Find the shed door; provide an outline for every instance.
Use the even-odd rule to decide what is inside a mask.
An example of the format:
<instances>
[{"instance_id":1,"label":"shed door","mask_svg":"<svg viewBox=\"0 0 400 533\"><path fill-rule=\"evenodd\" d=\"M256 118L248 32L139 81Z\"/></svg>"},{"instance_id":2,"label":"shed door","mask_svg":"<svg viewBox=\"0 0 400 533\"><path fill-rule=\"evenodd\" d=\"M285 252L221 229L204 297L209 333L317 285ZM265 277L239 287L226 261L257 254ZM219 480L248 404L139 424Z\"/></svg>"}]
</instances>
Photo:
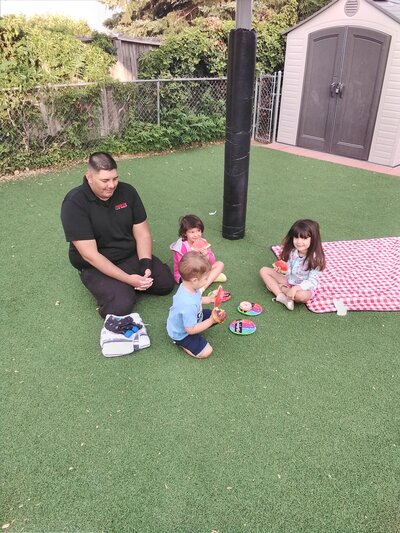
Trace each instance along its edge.
<instances>
[{"instance_id":1,"label":"shed door","mask_svg":"<svg viewBox=\"0 0 400 533\"><path fill-rule=\"evenodd\" d=\"M368 158L385 70L391 36L364 28L352 27L336 27L312 33L309 38L305 75L297 144L303 147L365 160Z\"/></svg>"}]
</instances>

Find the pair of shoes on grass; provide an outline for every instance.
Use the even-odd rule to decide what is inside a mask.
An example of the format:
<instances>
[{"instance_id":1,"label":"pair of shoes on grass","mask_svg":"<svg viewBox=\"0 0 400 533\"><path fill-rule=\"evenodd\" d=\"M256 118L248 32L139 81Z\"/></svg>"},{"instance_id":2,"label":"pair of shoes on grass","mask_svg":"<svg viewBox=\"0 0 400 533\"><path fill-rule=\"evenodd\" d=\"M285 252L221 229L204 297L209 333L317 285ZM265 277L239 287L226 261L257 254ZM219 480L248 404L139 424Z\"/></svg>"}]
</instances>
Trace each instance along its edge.
<instances>
[{"instance_id":1,"label":"pair of shoes on grass","mask_svg":"<svg viewBox=\"0 0 400 533\"><path fill-rule=\"evenodd\" d=\"M294 309L294 301L286 297L288 296L284 295L286 294L280 293L276 296L275 301L276 301L284 305L288 310L293 311Z\"/></svg>"}]
</instances>

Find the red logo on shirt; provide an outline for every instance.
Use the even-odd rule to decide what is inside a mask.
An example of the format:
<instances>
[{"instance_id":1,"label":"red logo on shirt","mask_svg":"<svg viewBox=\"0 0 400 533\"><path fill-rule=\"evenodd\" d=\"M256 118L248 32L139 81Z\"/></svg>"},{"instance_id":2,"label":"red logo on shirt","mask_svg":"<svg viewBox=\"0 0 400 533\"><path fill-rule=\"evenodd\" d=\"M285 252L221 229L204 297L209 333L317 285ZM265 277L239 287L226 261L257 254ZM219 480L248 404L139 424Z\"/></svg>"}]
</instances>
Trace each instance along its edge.
<instances>
[{"instance_id":1,"label":"red logo on shirt","mask_svg":"<svg viewBox=\"0 0 400 533\"><path fill-rule=\"evenodd\" d=\"M115 210L117 210L122 209L127 207L127 203L125 202L120 204L119 204L115 206Z\"/></svg>"}]
</instances>

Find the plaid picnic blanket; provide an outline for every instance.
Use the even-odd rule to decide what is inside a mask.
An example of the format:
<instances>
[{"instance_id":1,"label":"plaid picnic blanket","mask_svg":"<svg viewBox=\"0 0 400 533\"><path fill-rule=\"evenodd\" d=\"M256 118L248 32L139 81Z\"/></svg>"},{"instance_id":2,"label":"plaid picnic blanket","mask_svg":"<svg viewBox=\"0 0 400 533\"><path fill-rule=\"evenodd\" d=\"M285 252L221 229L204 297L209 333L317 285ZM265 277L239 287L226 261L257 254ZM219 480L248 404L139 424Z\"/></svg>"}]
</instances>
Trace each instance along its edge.
<instances>
[{"instance_id":1,"label":"plaid picnic blanket","mask_svg":"<svg viewBox=\"0 0 400 533\"><path fill-rule=\"evenodd\" d=\"M319 286L313 299L305 304L309 310L318 313L333 312L337 311L332 300L341 299L348 310L399 311L400 307L400 236L374 239L346 241L323 242L326 259L326 268L319 276ZM281 248L278 244L271 248L277 257Z\"/></svg>"}]
</instances>

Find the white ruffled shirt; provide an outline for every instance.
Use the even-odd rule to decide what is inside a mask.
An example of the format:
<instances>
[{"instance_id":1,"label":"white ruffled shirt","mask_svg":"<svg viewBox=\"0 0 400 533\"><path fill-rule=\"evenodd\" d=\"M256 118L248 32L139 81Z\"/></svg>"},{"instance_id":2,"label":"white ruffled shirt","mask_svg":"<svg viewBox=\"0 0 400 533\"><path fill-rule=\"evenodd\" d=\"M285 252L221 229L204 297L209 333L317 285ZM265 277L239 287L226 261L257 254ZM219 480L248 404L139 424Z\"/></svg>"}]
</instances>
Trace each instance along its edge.
<instances>
[{"instance_id":1,"label":"white ruffled shirt","mask_svg":"<svg viewBox=\"0 0 400 533\"><path fill-rule=\"evenodd\" d=\"M292 285L298 285L304 290L315 290L318 286L318 278L320 273L320 269L315 269L307 270L307 262L304 257L301 257L296 249L291 251L288 262L289 269L288 282Z\"/></svg>"}]
</instances>

